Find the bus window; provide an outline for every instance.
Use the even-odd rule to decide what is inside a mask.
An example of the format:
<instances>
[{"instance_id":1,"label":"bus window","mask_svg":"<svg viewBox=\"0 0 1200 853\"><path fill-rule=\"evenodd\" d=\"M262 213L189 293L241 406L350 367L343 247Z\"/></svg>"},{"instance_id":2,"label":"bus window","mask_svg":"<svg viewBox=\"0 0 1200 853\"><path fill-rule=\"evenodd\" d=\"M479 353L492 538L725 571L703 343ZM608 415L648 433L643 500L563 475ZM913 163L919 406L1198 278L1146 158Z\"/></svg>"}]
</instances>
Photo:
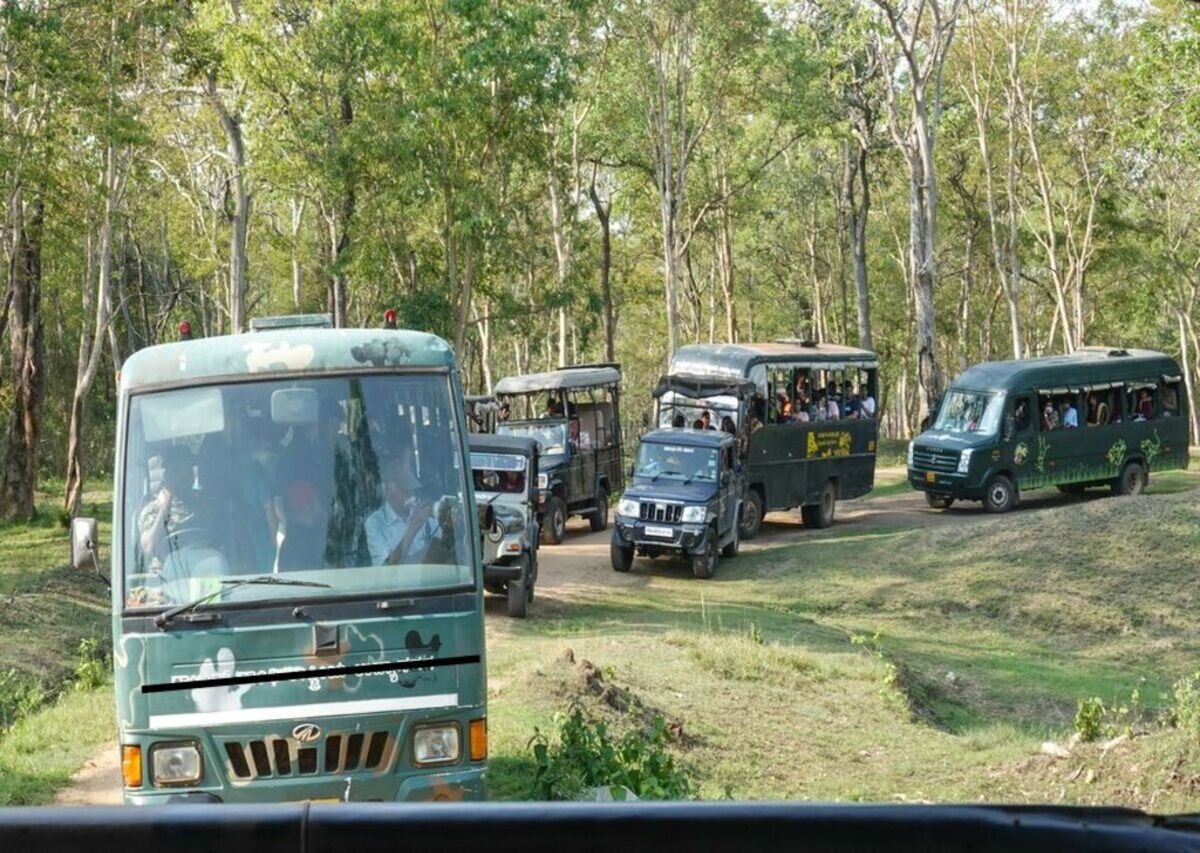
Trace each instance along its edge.
<instances>
[{"instance_id":1,"label":"bus window","mask_svg":"<svg viewBox=\"0 0 1200 853\"><path fill-rule=\"evenodd\" d=\"M1153 419L1157 412L1157 383L1133 383L1126 386L1126 409L1134 421L1139 421Z\"/></svg>"},{"instance_id":2,"label":"bus window","mask_svg":"<svg viewBox=\"0 0 1200 853\"><path fill-rule=\"evenodd\" d=\"M1091 388L1086 390L1084 414L1087 427L1103 426L1120 420L1119 397L1112 388Z\"/></svg>"},{"instance_id":3,"label":"bus window","mask_svg":"<svg viewBox=\"0 0 1200 853\"><path fill-rule=\"evenodd\" d=\"M1161 413L1163 417L1174 417L1180 415L1180 402L1182 398L1182 387L1180 378L1164 376L1160 388Z\"/></svg>"},{"instance_id":4,"label":"bus window","mask_svg":"<svg viewBox=\"0 0 1200 853\"><path fill-rule=\"evenodd\" d=\"M1033 405L1032 399L1027 396L1014 397L1010 405L1010 416L1012 420L1012 434L1017 435L1025 433L1030 429L1033 423L1032 411Z\"/></svg>"}]
</instances>

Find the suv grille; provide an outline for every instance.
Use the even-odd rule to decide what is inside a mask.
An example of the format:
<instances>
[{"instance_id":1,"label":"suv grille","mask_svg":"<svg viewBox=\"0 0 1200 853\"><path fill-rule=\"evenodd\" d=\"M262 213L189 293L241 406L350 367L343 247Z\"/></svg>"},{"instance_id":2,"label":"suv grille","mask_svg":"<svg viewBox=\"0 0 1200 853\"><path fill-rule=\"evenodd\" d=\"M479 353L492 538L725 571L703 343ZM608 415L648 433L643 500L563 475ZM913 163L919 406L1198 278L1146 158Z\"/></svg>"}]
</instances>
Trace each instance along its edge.
<instances>
[{"instance_id":1,"label":"suv grille","mask_svg":"<svg viewBox=\"0 0 1200 853\"><path fill-rule=\"evenodd\" d=\"M913 446L913 467L917 470L929 470L948 473L954 473L957 469L960 455L958 451L931 447Z\"/></svg>"},{"instance_id":2,"label":"suv grille","mask_svg":"<svg viewBox=\"0 0 1200 853\"><path fill-rule=\"evenodd\" d=\"M644 521L672 523L678 523L681 519L683 508L681 504L668 504L649 502L641 502L640 507L639 518Z\"/></svg>"},{"instance_id":3,"label":"suv grille","mask_svg":"<svg viewBox=\"0 0 1200 853\"><path fill-rule=\"evenodd\" d=\"M271 738L242 741L226 741L224 745L231 777L242 780L325 774L337 774L359 770L372 770L384 768L391 762L395 740L389 732L379 731L373 733L331 734L326 737L323 744L308 746L287 738Z\"/></svg>"}]
</instances>

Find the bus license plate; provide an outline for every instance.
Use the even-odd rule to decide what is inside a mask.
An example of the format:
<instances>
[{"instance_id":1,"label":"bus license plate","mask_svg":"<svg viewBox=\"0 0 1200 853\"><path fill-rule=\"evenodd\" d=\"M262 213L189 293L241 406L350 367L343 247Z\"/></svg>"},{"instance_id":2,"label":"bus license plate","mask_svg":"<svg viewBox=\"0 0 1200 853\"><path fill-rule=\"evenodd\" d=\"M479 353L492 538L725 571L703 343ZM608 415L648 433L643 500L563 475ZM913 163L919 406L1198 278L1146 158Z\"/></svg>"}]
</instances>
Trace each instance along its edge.
<instances>
[{"instance_id":1,"label":"bus license plate","mask_svg":"<svg viewBox=\"0 0 1200 853\"><path fill-rule=\"evenodd\" d=\"M659 527L655 526L647 526L645 529L645 536L664 538L673 538L674 531L670 528Z\"/></svg>"},{"instance_id":2,"label":"bus license plate","mask_svg":"<svg viewBox=\"0 0 1200 853\"><path fill-rule=\"evenodd\" d=\"M925 473L925 478L926 482L931 483L936 483L936 474L931 471Z\"/></svg>"}]
</instances>

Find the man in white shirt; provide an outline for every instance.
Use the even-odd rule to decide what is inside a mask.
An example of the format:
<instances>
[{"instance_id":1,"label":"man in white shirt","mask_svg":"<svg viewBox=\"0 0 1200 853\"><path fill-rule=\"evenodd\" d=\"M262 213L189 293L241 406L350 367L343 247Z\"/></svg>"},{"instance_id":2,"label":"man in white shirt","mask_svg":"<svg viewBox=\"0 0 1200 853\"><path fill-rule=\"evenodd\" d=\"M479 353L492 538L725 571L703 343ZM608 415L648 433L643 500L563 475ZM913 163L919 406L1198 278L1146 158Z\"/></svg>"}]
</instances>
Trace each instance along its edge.
<instances>
[{"instance_id":1,"label":"man in white shirt","mask_svg":"<svg viewBox=\"0 0 1200 853\"><path fill-rule=\"evenodd\" d=\"M862 417L867 418L874 418L876 413L876 402L867 387L863 386L859 386L858 392L860 399L860 412Z\"/></svg>"},{"instance_id":2,"label":"man in white shirt","mask_svg":"<svg viewBox=\"0 0 1200 853\"><path fill-rule=\"evenodd\" d=\"M420 488L420 483L407 465L401 460L391 460L384 466L382 482L385 498L381 507L367 517L364 527L372 565L387 565L422 562L431 543L439 529L429 504L417 501L415 494Z\"/></svg>"}]
</instances>

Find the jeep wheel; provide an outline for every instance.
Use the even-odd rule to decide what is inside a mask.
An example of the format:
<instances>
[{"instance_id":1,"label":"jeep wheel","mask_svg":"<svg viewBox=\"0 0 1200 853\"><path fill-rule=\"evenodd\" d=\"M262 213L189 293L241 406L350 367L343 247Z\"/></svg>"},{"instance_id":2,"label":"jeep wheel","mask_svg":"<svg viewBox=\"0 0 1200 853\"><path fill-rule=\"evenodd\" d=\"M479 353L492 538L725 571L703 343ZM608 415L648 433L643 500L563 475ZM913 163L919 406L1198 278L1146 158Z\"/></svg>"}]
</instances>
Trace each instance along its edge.
<instances>
[{"instance_id":1,"label":"jeep wheel","mask_svg":"<svg viewBox=\"0 0 1200 853\"><path fill-rule=\"evenodd\" d=\"M805 527L812 529L823 529L829 527L833 522L836 509L836 488L833 481L827 481L822 488L819 504L813 505L806 505L801 508L801 514Z\"/></svg>"},{"instance_id":2,"label":"jeep wheel","mask_svg":"<svg viewBox=\"0 0 1200 853\"><path fill-rule=\"evenodd\" d=\"M524 577L520 580L510 581L508 585L507 603L508 615L514 618L525 618L527 614L528 595L527 581Z\"/></svg>"},{"instance_id":3,"label":"jeep wheel","mask_svg":"<svg viewBox=\"0 0 1200 853\"><path fill-rule=\"evenodd\" d=\"M700 554L691 557L691 567L694 576L701 579L709 579L715 574L718 562L718 556L715 533L710 530L705 540L704 549Z\"/></svg>"},{"instance_id":4,"label":"jeep wheel","mask_svg":"<svg viewBox=\"0 0 1200 853\"><path fill-rule=\"evenodd\" d=\"M590 527L593 532L599 532L604 530L608 527L609 515L608 490L602 485L597 487L595 498L596 507L595 511L589 516L589 521Z\"/></svg>"},{"instance_id":5,"label":"jeep wheel","mask_svg":"<svg viewBox=\"0 0 1200 853\"><path fill-rule=\"evenodd\" d=\"M615 571L623 573L629 572L632 566L634 558L634 549L630 547L619 546L615 541L610 544L610 554L612 567Z\"/></svg>"},{"instance_id":6,"label":"jeep wheel","mask_svg":"<svg viewBox=\"0 0 1200 853\"><path fill-rule=\"evenodd\" d=\"M936 509L948 509L953 505L954 499L950 497L942 495L937 495L928 492L924 493L926 502L929 507Z\"/></svg>"},{"instance_id":7,"label":"jeep wheel","mask_svg":"<svg viewBox=\"0 0 1200 853\"><path fill-rule=\"evenodd\" d=\"M1017 496L1015 486L1007 476L997 474L987 485L983 500L984 509L990 513L1000 513L1007 512L1015 505Z\"/></svg>"},{"instance_id":8,"label":"jeep wheel","mask_svg":"<svg viewBox=\"0 0 1200 853\"><path fill-rule=\"evenodd\" d=\"M1114 481L1112 489L1114 494L1122 496L1136 496L1141 494L1145 489L1148 482L1148 476L1146 470L1140 462L1132 461L1125 465L1119 477Z\"/></svg>"},{"instance_id":9,"label":"jeep wheel","mask_svg":"<svg viewBox=\"0 0 1200 853\"><path fill-rule=\"evenodd\" d=\"M736 557L739 551L740 543L740 524L735 522L732 528L731 535L731 540L721 548L721 557L727 559Z\"/></svg>"},{"instance_id":10,"label":"jeep wheel","mask_svg":"<svg viewBox=\"0 0 1200 853\"><path fill-rule=\"evenodd\" d=\"M761 528L764 510L763 500L760 492L751 488L747 493L743 506L740 524L740 537L745 540L750 540L757 536Z\"/></svg>"},{"instance_id":11,"label":"jeep wheel","mask_svg":"<svg viewBox=\"0 0 1200 853\"><path fill-rule=\"evenodd\" d=\"M544 515L543 534L547 543L554 545L560 544L565 537L566 520L567 514L565 504L561 498L553 494L548 501Z\"/></svg>"}]
</instances>

